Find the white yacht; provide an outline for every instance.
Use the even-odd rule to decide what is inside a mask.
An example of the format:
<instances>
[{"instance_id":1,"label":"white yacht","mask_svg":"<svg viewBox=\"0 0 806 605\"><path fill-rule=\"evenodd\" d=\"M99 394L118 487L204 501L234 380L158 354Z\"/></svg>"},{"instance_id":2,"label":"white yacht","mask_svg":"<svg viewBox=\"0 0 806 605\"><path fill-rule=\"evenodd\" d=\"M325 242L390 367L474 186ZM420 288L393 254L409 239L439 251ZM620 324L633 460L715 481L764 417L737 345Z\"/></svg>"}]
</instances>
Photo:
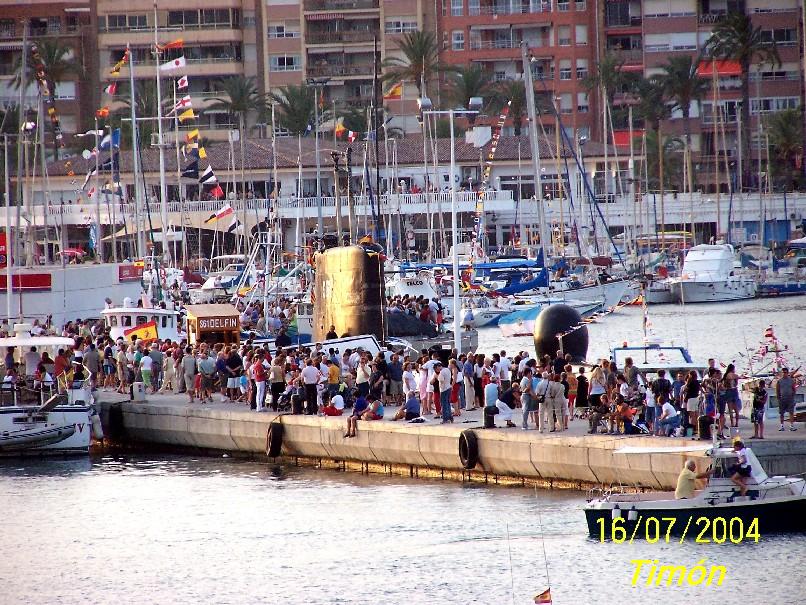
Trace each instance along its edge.
<instances>
[{"instance_id":1,"label":"white yacht","mask_svg":"<svg viewBox=\"0 0 806 605\"><path fill-rule=\"evenodd\" d=\"M43 381L44 384L34 384L31 376L26 378L24 370L16 383L0 382L0 456L87 454L93 437L100 439L103 435L100 419L93 406L92 394L85 381L73 381L69 384L57 385L52 379ZM23 356L32 347L36 347L37 353L48 352L53 359L58 349L68 349L76 343L70 338L51 336L35 336L30 333L31 326L27 324L16 324L14 337L0 338L0 348L14 347L15 358ZM19 361L24 368L24 361L21 357Z\"/></svg>"},{"instance_id":2,"label":"white yacht","mask_svg":"<svg viewBox=\"0 0 806 605\"><path fill-rule=\"evenodd\" d=\"M709 245L701 244L690 249L685 258L681 276L670 282L672 297L675 302L687 303L708 302L722 302L754 298L758 287L756 279L752 276L734 270L734 248L728 244Z\"/></svg>"}]
</instances>

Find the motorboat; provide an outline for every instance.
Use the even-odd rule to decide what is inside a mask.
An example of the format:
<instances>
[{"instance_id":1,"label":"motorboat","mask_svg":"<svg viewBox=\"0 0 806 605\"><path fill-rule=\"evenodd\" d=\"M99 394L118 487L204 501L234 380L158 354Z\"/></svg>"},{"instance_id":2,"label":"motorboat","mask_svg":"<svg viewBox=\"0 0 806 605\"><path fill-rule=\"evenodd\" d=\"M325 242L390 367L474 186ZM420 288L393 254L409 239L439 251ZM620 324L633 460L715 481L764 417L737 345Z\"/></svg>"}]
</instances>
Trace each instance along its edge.
<instances>
[{"instance_id":1,"label":"motorboat","mask_svg":"<svg viewBox=\"0 0 806 605\"><path fill-rule=\"evenodd\" d=\"M21 376L16 382L5 381L0 384L0 456L35 454L87 454L93 437L100 439L103 435L100 420L93 406L94 400L89 386L85 380L59 384L46 383L35 387L30 377ZM36 347L36 352L55 351L72 347L76 343L70 338L51 336L35 336L30 334L30 326L26 324L16 324L14 337L0 338L0 348L13 347L15 355L21 356L32 347Z\"/></svg>"},{"instance_id":2,"label":"motorboat","mask_svg":"<svg viewBox=\"0 0 806 605\"><path fill-rule=\"evenodd\" d=\"M156 332L156 337L162 340L170 340L174 342L180 342L187 336L184 332L180 317L180 313L168 303L165 308L149 306L135 306L131 298L125 298L121 306L114 306L110 303L100 313L112 339L122 338L127 341L138 328L143 328L153 322Z\"/></svg>"},{"instance_id":3,"label":"motorboat","mask_svg":"<svg viewBox=\"0 0 806 605\"><path fill-rule=\"evenodd\" d=\"M578 311L583 318L587 317L604 309L603 301L582 301L568 300L561 298L553 298L540 301L529 307L510 312L499 319L498 326L503 336L532 336L534 332L534 326L538 316L543 309L553 304L562 304L570 306Z\"/></svg>"},{"instance_id":4,"label":"motorboat","mask_svg":"<svg viewBox=\"0 0 806 605\"><path fill-rule=\"evenodd\" d=\"M647 304L668 304L676 301L672 293L671 282L671 278L665 278L663 279L654 279L648 282L644 290L644 296Z\"/></svg>"},{"instance_id":5,"label":"motorboat","mask_svg":"<svg viewBox=\"0 0 806 605\"><path fill-rule=\"evenodd\" d=\"M671 292L675 302L687 303L710 302L723 302L755 298L758 285L755 276L734 269L734 248L729 244L720 244L714 245L702 244L692 247L688 252L684 260L681 276L671 281Z\"/></svg>"},{"instance_id":6,"label":"motorboat","mask_svg":"<svg viewBox=\"0 0 806 605\"><path fill-rule=\"evenodd\" d=\"M802 477L768 476L750 447L746 448L748 462L751 468L746 495L740 496L737 487L731 480L734 465L738 464L737 453L733 448L716 443L709 444L673 447L624 447L613 451L618 455L639 456L645 460L657 454L705 454L710 457L711 473L705 487L689 499L675 499L673 492L621 493L614 491L589 493L588 501L584 508L590 537L611 539L611 525L616 523L625 530L627 537L637 534L643 536L650 530L651 519L662 525L664 534L695 539L706 529L706 535L716 541L725 538L725 531L735 539L744 539L747 535L766 536L773 533L806 531L806 517L801 512L806 509L806 480ZM638 528L639 523L647 525Z\"/></svg>"},{"instance_id":7,"label":"motorboat","mask_svg":"<svg viewBox=\"0 0 806 605\"><path fill-rule=\"evenodd\" d=\"M621 346L611 348L611 358L619 369L624 369L626 358L631 358L636 369L643 374L656 374L658 370L663 369L671 381L678 372L687 372L694 370L702 377L707 369L707 364L695 361L685 347L672 344L665 344L662 340L647 338L643 344L631 346L625 343Z\"/></svg>"}]
</instances>

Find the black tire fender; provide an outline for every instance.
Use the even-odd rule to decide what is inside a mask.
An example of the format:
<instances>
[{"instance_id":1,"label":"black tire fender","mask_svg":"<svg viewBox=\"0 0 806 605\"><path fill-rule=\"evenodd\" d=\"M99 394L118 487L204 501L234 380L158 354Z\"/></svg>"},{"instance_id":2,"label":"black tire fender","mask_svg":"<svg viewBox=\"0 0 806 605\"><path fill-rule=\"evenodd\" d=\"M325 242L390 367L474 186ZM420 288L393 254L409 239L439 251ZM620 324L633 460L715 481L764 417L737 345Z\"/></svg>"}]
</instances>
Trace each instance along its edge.
<instances>
[{"instance_id":1,"label":"black tire fender","mask_svg":"<svg viewBox=\"0 0 806 605\"><path fill-rule=\"evenodd\" d=\"M479 457L478 448L478 441L476 433L472 430L465 430L460 433L459 440L459 455L463 468L470 470L475 468L478 462Z\"/></svg>"},{"instance_id":2,"label":"black tire fender","mask_svg":"<svg viewBox=\"0 0 806 605\"><path fill-rule=\"evenodd\" d=\"M283 440L284 426L279 422L271 422L267 430L266 445L266 455L271 458L277 458L281 453Z\"/></svg>"}]
</instances>

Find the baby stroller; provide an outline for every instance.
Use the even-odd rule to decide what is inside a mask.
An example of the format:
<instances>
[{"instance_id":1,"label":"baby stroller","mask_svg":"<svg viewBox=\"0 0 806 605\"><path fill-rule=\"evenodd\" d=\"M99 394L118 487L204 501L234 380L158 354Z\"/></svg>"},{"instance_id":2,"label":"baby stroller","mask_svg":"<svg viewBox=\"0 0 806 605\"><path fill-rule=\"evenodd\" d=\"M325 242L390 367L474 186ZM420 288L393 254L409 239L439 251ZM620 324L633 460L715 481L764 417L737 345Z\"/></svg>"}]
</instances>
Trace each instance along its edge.
<instances>
[{"instance_id":1,"label":"baby stroller","mask_svg":"<svg viewBox=\"0 0 806 605\"><path fill-rule=\"evenodd\" d=\"M302 403L304 399L304 392L301 388L288 386L284 392L278 397L277 410L279 412L292 412L296 406L293 404L297 404L301 410ZM294 413L298 413L295 410Z\"/></svg>"}]
</instances>

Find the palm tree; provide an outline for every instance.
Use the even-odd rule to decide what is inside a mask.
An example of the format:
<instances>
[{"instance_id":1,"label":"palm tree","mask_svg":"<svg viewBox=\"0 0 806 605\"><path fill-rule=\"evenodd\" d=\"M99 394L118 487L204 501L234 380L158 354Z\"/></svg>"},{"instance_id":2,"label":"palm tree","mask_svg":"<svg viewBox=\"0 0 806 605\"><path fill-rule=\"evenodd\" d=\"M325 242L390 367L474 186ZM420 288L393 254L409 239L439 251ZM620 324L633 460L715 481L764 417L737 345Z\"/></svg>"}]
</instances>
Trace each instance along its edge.
<instances>
[{"instance_id":1,"label":"palm tree","mask_svg":"<svg viewBox=\"0 0 806 605\"><path fill-rule=\"evenodd\" d=\"M583 87L589 92L596 91L601 94L603 91L604 97L600 97L600 102L604 101L612 107L616 92L621 92L630 82L630 76L622 70L625 61L612 52L607 52L596 65L596 67L582 82Z\"/></svg>"},{"instance_id":2,"label":"palm tree","mask_svg":"<svg viewBox=\"0 0 806 605\"><path fill-rule=\"evenodd\" d=\"M479 65L475 65L459 67L455 72L448 75L448 88L447 95L451 105L456 107L467 108L472 97L482 97L489 101L493 86L493 81L490 73Z\"/></svg>"},{"instance_id":3,"label":"palm tree","mask_svg":"<svg viewBox=\"0 0 806 605\"><path fill-rule=\"evenodd\" d=\"M739 62L741 73L741 94L742 98L740 140L742 157L747 158L743 167L743 182L748 184L750 172L750 87L749 80L751 64L756 60L763 64L781 65L781 61L774 41L764 35L761 27L754 27L749 16L742 13L731 13L722 21L716 24L705 46L705 52L713 57Z\"/></svg>"},{"instance_id":4,"label":"palm tree","mask_svg":"<svg viewBox=\"0 0 806 605\"><path fill-rule=\"evenodd\" d=\"M697 67L700 58L694 59L689 55L684 56L673 56L669 58L658 79L664 90L665 95L672 103L672 110L677 109L681 111L684 123L687 172L690 178L688 180L692 190L694 186L694 175L692 170L691 149L690 113L692 104L700 102L705 96L709 89L709 82L697 74Z\"/></svg>"},{"instance_id":5,"label":"palm tree","mask_svg":"<svg viewBox=\"0 0 806 605\"><path fill-rule=\"evenodd\" d=\"M453 71L454 68L440 64L438 59L439 47L436 37L432 32L415 31L403 35L399 44L399 49L404 57L393 57L385 60L382 66L384 71L383 78L385 82L397 83L403 81L412 81L417 88L419 97L427 96L428 83L438 71Z\"/></svg>"},{"instance_id":6,"label":"palm tree","mask_svg":"<svg viewBox=\"0 0 806 605\"><path fill-rule=\"evenodd\" d=\"M680 109L684 122L684 132L687 145L691 146L690 113L692 104L699 103L706 95L710 86L707 80L697 75L697 67L699 59L694 60L690 55L668 57L666 65L662 66L663 71L658 78L659 83L663 87L665 95L672 103L672 110Z\"/></svg>"},{"instance_id":7,"label":"palm tree","mask_svg":"<svg viewBox=\"0 0 806 605\"><path fill-rule=\"evenodd\" d=\"M683 139L676 137L659 137L658 131L646 130L646 172L648 180L647 185L647 190L675 190L680 191L683 181L683 170L682 153L684 146ZM661 188L659 178L659 151L663 156L663 187Z\"/></svg>"},{"instance_id":8,"label":"palm tree","mask_svg":"<svg viewBox=\"0 0 806 605\"><path fill-rule=\"evenodd\" d=\"M510 102L509 111L509 117L512 121L515 136L520 136L523 124L524 114L526 110L526 100L525 85L523 80L506 79L499 82L495 85L495 90L492 107L497 111L501 111L506 104Z\"/></svg>"},{"instance_id":9,"label":"palm tree","mask_svg":"<svg viewBox=\"0 0 806 605\"><path fill-rule=\"evenodd\" d=\"M265 99L257 90L254 78L241 76L232 76L218 80L218 88L224 96L213 98L209 109L226 111L230 117L237 117L240 133L242 137L247 126L249 114L262 111L265 107Z\"/></svg>"},{"instance_id":10,"label":"palm tree","mask_svg":"<svg viewBox=\"0 0 806 605\"><path fill-rule=\"evenodd\" d=\"M803 120L801 111L797 109L787 109L770 115L765 120L765 128L769 138L772 156L778 161L771 163L769 169L773 176L781 176L786 178L785 186L788 190L797 182L799 171L797 167L797 158L802 158L804 150L803 127Z\"/></svg>"},{"instance_id":11,"label":"palm tree","mask_svg":"<svg viewBox=\"0 0 806 605\"><path fill-rule=\"evenodd\" d=\"M81 65L74 57L74 49L70 46L63 44L57 39L42 39L34 43L42 59L49 89L54 94L59 83L63 82L71 76L83 77L84 71ZM19 90L22 84L23 77L22 70L22 56L15 60L14 70L15 74L11 82L14 89ZM30 87L34 76L34 71L30 54L26 59L27 71L25 79ZM55 137L54 132L53 143L54 155L58 159L59 154L59 142Z\"/></svg>"},{"instance_id":12,"label":"palm tree","mask_svg":"<svg viewBox=\"0 0 806 605\"><path fill-rule=\"evenodd\" d=\"M660 122L668 117L670 109L667 103L666 91L662 81L656 77L642 78L636 81L632 91L636 98L635 112L639 118L643 119L649 128L656 131L660 129Z\"/></svg>"},{"instance_id":13,"label":"palm tree","mask_svg":"<svg viewBox=\"0 0 806 605\"><path fill-rule=\"evenodd\" d=\"M279 88L277 93L270 93L270 100L275 103L279 111L279 124L295 136L301 136L306 134L314 120L315 114L315 104L314 89L304 85L288 85Z\"/></svg>"}]
</instances>

